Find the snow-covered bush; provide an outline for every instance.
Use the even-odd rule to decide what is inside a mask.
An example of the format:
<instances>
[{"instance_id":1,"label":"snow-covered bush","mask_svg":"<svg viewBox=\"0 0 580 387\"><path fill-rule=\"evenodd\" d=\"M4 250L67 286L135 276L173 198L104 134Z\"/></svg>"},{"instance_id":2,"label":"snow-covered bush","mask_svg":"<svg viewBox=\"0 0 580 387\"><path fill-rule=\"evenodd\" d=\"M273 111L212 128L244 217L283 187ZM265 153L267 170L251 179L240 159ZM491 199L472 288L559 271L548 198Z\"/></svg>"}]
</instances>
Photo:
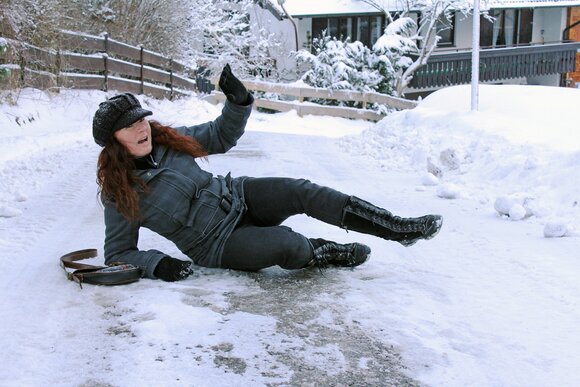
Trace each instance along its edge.
<instances>
[{"instance_id":1,"label":"snow-covered bush","mask_svg":"<svg viewBox=\"0 0 580 387\"><path fill-rule=\"evenodd\" d=\"M391 95L397 94L396 86L405 71L414 62L408 55L417 54L418 50L416 42L417 24L412 18L402 17L389 24L385 29L384 33L377 41L371 50L360 42L341 41L329 36L325 32L321 38L313 40L313 54L304 50L299 51L296 56L299 63L307 62L311 67L302 77L303 81L312 86L333 89L364 91L371 91ZM385 107L372 105L372 109L381 111ZM325 104L333 104L331 101Z\"/></svg>"},{"instance_id":2,"label":"snow-covered bush","mask_svg":"<svg viewBox=\"0 0 580 387\"><path fill-rule=\"evenodd\" d=\"M0 37L0 56L1 56L6 52L8 45L8 43L6 39ZM0 66L0 81L4 79L10 75L10 70L7 68Z\"/></svg>"},{"instance_id":3,"label":"snow-covered bush","mask_svg":"<svg viewBox=\"0 0 580 387\"><path fill-rule=\"evenodd\" d=\"M300 64L307 63L311 68L302 76L301 80L310 86L324 88L332 90L351 90L363 92L377 91L388 94L393 89L389 86L393 81L392 73L388 58L384 57L379 58L367 47L358 41L352 42L339 40L324 33L322 37L313 39L313 46L314 54L304 50L299 51L295 56ZM361 107L353 102L319 99L311 100L319 104ZM378 106L374 106L375 111L380 108Z\"/></svg>"},{"instance_id":4,"label":"snow-covered bush","mask_svg":"<svg viewBox=\"0 0 580 387\"><path fill-rule=\"evenodd\" d=\"M1 81L11 76L11 71L9 68L5 67L4 67L0 65L0 81Z\"/></svg>"},{"instance_id":5,"label":"snow-covered bush","mask_svg":"<svg viewBox=\"0 0 580 387\"><path fill-rule=\"evenodd\" d=\"M8 43L7 40L1 37L0 38L0 55L4 54L6 51L8 47Z\"/></svg>"},{"instance_id":6,"label":"snow-covered bush","mask_svg":"<svg viewBox=\"0 0 580 387\"><path fill-rule=\"evenodd\" d=\"M348 90L369 91L374 90L381 80L377 71L373 69L372 52L360 42L342 41L330 36L325 33L321 38L315 38L313 42L314 55L302 49L297 54L297 59L310 64L311 68L302 77L303 81L312 86L337 90Z\"/></svg>"}]
</instances>

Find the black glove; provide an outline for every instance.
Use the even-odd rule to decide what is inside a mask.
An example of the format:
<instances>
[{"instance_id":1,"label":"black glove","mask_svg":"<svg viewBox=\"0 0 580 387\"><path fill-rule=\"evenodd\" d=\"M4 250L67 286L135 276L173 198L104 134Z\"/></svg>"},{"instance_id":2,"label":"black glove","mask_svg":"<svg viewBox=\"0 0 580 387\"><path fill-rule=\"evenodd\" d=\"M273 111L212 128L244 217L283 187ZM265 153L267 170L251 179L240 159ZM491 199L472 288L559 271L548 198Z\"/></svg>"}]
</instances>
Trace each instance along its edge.
<instances>
[{"instance_id":1,"label":"black glove","mask_svg":"<svg viewBox=\"0 0 580 387\"><path fill-rule=\"evenodd\" d=\"M219 86L229 101L235 104L240 105L247 105L248 97L249 93L243 84L239 79L235 77L231 71L229 64L226 64L222 71L219 81Z\"/></svg>"},{"instance_id":2,"label":"black glove","mask_svg":"<svg viewBox=\"0 0 580 387\"><path fill-rule=\"evenodd\" d=\"M167 281L171 282L181 280L189 276L193 272L192 267L192 261L185 261L166 256L160 261L154 271L154 275L158 278Z\"/></svg>"}]
</instances>

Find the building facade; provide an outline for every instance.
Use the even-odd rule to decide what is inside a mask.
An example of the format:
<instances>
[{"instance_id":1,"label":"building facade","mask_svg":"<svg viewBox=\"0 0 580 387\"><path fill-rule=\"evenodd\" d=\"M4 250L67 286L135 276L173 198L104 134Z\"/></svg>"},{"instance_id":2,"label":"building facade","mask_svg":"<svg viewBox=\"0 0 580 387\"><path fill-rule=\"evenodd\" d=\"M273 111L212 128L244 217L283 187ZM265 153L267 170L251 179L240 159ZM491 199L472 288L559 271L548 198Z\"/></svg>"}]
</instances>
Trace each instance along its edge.
<instances>
[{"instance_id":1,"label":"building facade","mask_svg":"<svg viewBox=\"0 0 580 387\"><path fill-rule=\"evenodd\" d=\"M482 82L529 84L560 86L573 84L579 80L576 63L580 63L578 52L580 45L580 25L574 25L580 18L580 0L533 0L529 1L513 0L487 1L489 14L494 20L480 16L480 38L481 54L480 69ZM285 36L283 52L287 55L276 58L278 67L290 74L295 66L294 61L286 54L297 49L311 49L313 40L325 30L332 36L342 39L358 40L371 47L382 34L386 25L385 13L359 0L318 0L314 2L299 0L286 0L283 8L274 0L270 0L269 7L260 7L261 18L268 14L278 33ZM470 79L473 18L472 14L465 16L458 11L450 22L440 21L438 34L441 38L427 65L418 70L408 93L433 90L448 85L468 83ZM418 11L410 15L418 20L421 16ZM394 14L400 9L392 8L390 12Z\"/></svg>"}]
</instances>

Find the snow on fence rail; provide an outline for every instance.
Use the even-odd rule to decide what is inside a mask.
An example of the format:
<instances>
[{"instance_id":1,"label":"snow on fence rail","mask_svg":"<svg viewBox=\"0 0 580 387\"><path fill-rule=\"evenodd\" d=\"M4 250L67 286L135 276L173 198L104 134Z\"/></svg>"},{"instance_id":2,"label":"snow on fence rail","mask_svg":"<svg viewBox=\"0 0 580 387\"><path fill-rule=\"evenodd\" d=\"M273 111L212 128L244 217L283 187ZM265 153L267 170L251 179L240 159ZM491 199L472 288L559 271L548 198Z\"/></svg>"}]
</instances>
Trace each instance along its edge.
<instances>
[{"instance_id":1,"label":"snow on fence rail","mask_svg":"<svg viewBox=\"0 0 580 387\"><path fill-rule=\"evenodd\" d=\"M137 94L146 94L158 98L172 98L176 96L189 95L193 92L209 92L216 87L207 78L188 66L160 54L111 39L106 34L101 37L66 31L61 31L58 49L42 49L20 41L6 39L8 43L7 49L0 57L0 67L9 70L10 75L0 80L0 88L12 88L33 87L41 89L68 88L127 91ZM256 98L255 106L276 111L296 110L299 115L324 115L347 118L356 118L377 121L384 116L366 108L368 103L379 103L398 109L413 109L417 102L372 92L366 93L344 90L335 90L243 80L249 90L280 94L293 97L296 101L285 101ZM314 98L360 102L363 109L345 107L327 106L304 102L304 98ZM206 99L214 103L225 100L225 96L219 92L212 92Z\"/></svg>"}]
</instances>

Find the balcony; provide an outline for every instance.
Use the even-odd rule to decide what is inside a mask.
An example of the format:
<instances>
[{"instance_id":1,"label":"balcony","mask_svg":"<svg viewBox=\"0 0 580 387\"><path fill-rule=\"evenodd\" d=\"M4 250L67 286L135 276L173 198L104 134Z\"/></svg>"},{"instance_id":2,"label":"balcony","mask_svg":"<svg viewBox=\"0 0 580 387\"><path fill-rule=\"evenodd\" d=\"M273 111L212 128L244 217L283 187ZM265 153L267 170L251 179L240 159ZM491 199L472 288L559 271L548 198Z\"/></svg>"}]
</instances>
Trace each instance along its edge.
<instances>
[{"instance_id":1,"label":"balcony","mask_svg":"<svg viewBox=\"0 0 580 387\"><path fill-rule=\"evenodd\" d=\"M508 79L574 72L576 65L576 54L580 47L580 42L573 42L568 41L555 43L496 48L483 48L480 52L480 82L486 82L499 81ZM410 87L416 89L438 88L446 86L471 83L471 50L464 51L438 51L433 53L426 64L415 72Z\"/></svg>"}]
</instances>

